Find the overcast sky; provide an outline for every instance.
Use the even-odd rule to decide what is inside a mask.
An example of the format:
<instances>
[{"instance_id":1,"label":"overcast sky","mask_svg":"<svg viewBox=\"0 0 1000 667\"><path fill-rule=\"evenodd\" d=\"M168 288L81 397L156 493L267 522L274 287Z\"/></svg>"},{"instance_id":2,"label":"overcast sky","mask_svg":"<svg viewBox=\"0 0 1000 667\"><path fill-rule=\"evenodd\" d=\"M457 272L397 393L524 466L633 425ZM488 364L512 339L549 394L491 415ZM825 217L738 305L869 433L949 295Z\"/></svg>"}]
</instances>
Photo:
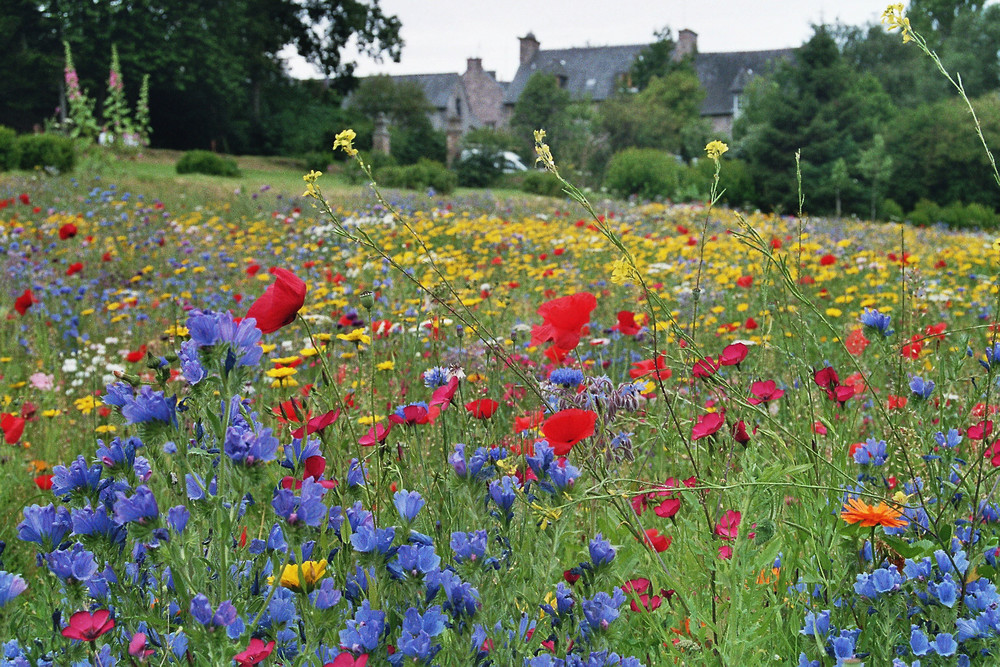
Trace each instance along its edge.
<instances>
[{"instance_id":1,"label":"overcast sky","mask_svg":"<svg viewBox=\"0 0 1000 667\"><path fill-rule=\"evenodd\" d=\"M481 57L486 70L495 70L501 80L511 81L520 60L518 37L532 31L543 48L651 43L654 32L668 25L675 35L685 27L698 33L698 49L703 52L762 50L800 46L812 33L812 24L839 22L855 26L878 21L889 0L441 0L381 0L383 10L400 18L405 42L400 63L376 63L364 57L358 59L357 75L465 72L466 58ZM290 63L294 76L314 76L308 65Z\"/></svg>"}]
</instances>

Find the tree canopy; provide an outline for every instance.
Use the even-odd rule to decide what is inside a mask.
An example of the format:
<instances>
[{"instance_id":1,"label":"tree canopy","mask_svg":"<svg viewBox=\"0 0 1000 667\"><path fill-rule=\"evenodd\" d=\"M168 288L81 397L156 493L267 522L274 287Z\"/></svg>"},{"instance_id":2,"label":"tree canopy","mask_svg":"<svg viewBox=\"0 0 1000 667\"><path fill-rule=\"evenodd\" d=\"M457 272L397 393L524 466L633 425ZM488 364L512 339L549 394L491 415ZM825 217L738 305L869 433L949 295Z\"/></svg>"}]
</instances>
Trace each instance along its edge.
<instances>
[{"instance_id":1,"label":"tree canopy","mask_svg":"<svg viewBox=\"0 0 1000 667\"><path fill-rule=\"evenodd\" d=\"M151 74L150 103L156 142L177 148L206 147L214 141L220 149L245 150L258 142L267 122L266 94L288 83L281 56L288 47L334 79L350 79L356 63L344 58L344 48L351 39L364 54L398 59L402 45L399 19L382 11L378 0L207 0L196 5L180 0L39 0L3 0L13 11L0 13L0 40L15 46L0 53L0 68L34 78L35 90L26 89L24 82L6 80L0 83L0 98L8 98L8 92L21 91L20 105L0 108L0 122L25 130L42 109L47 117L60 102L62 40L70 43L82 85L98 98L105 87L111 44L117 45L129 98L135 99L142 74Z\"/></svg>"}]
</instances>

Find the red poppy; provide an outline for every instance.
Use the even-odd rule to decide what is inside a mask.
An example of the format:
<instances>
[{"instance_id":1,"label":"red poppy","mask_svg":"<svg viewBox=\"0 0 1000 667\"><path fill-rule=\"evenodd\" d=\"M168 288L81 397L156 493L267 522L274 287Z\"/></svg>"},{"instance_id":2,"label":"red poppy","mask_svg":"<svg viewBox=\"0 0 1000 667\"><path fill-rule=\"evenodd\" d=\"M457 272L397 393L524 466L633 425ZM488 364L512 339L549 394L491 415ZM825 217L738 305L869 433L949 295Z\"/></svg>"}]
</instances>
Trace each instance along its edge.
<instances>
[{"instance_id":1,"label":"red poppy","mask_svg":"<svg viewBox=\"0 0 1000 667\"><path fill-rule=\"evenodd\" d=\"M820 259L820 266L829 266L835 264L837 260L835 256L831 254L825 254Z\"/></svg>"},{"instance_id":2,"label":"red poppy","mask_svg":"<svg viewBox=\"0 0 1000 667\"><path fill-rule=\"evenodd\" d=\"M272 652L276 642L271 641L266 644L260 639L256 638L252 638L249 643L247 649L235 655L233 659L238 663L239 667L247 667L258 664L265 660Z\"/></svg>"},{"instance_id":3,"label":"red poppy","mask_svg":"<svg viewBox=\"0 0 1000 667\"><path fill-rule=\"evenodd\" d=\"M828 390L828 396L833 400L839 403L843 406L846 402L856 394L856 388L852 385L841 385L834 388L832 391Z\"/></svg>"},{"instance_id":4,"label":"red poppy","mask_svg":"<svg viewBox=\"0 0 1000 667\"><path fill-rule=\"evenodd\" d=\"M752 286L753 282L753 276L749 275L744 275L737 279L736 282L737 286L744 288L748 288Z\"/></svg>"},{"instance_id":5,"label":"red poppy","mask_svg":"<svg viewBox=\"0 0 1000 667\"><path fill-rule=\"evenodd\" d=\"M296 398L292 398L279 404L272 409L272 412L280 423L301 423L311 418L311 411L307 411L300 400Z\"/></svg>"},{"instance_id":6,"label":"red poppy","mask_svg":"<svg viewBox=\"0 0 1000 667\"><path fill-rule=\"evenodd\" d=\"M908 397L904 396L890 395L887 398L887 409L900 409L905 408L908 401Z\"/></svg>"},{"instance_id":7,"label":"red poppy","mask_svg":"<svg viewBox=\"0 0 1000 667\"><path fill-rule=\"evenodd\" d=\"M259 264L254 263L249 265L245 270L247 276L253 277L258 273L261 268Z\"/></svg>"},{"instance_id":8,"label":"red poppy","mask_svg":"<svg viewBox=\"0 0 1000 667\"><path fill-rule=\"evenodd\" d=\"M987 438L992 434L993 426L993 422L990 420L984 420L968 428L967 433L967 437L972 440L982 440Z\"/></svg>"},{"instance_id":9,"label":"red poppy","mask_svg":"<svg viewBox=\"0 0 1000 667\"><path fill-rule=\"evenodd\" d=\"M751 396L748 400L748 403L755 405L775 400L784 395L784 390L778 389L775 381L771 380L759 381L752 383L750 390Z\"/></svg>"},{"instance_id":10,"label":"red poppy","mask_svg":"<svg viewBox=\"0 0 1000 667\"><path fill-rule=\"evenodd\" d=\"M589 322L591 312L596 308L596 297L587 291L548 301L539 306L537 313L543 317L543 324L533 326L531 342L533 345L551 341L555 347L565 350L571 350L578 345L583 327Z\"/></svg>"},{"instance_id":11,"label":"red poppy","mask_svg":"<svg viewBox=\"0 0 1000 667\"><path fill-rule=\"evenodd\" d=\"M993 467L1000 467L1000 440L997 440L989 447L984 451L984 457L990 459L990 462Z\"/></svg>"},{"instance_id":12,"label":"red poppy","mask_svg":"<svg viewBox=\"0 0 1000 667\"><path fill-rule=\"evenodd\" d=\"M549 417L542 425L542 434L554 451L555 456L565 456L570 452L573 446L585 438L594 435L597 415L594 411L571 408L556 413Z\"/></svg>"},{"instance_id":13,"label":"red poppy","mask_svg":"<svg viewBox=\"0 0 1000 667\"><path fill-rule=\"evenodd\" d=\"M67 269L66 272L66 276L71 276L82 271L84 265L80 262L71 264Z\"/></svg>"},{"instance_id":14,"label":"red poppy","mask_svg":"<svg viewBox=\"0 0 1000 667\"><path fill-rule=\"evenodd\" d=\"M19 314L23 316L31 305L39 302L33 295L30 289L26 289L24 293L15 300L14 308Z\"/></svg>"},{"instance_id":15,"label":"red poppy","mask_svg":"<svg viewBox=\"0 0 1000 667\"><path fill-rule=\"evenodd\" d=\"M44 474L38 476L33 479L37 487L41 490L50 490L52 486L53 474Z\"/></svg>"},{"instance_id":16,"label":"red poppy","mask_svg":"<svg viewBox=\"0 0 1000 667\"><path fill-rule=\"evenodd\" d=\"M7 444L14 444L18 442L23 433L26 421L24 418L16 416L15 414L5 413L0 418L0 428L3 432L4 440Z\"/></svg>"},{"instance_id":17,"label":"red poppy","mask_svg":"<svg viewBox=\"0 0 1000 667\"><path fill-rule=\"evenodd\" d=\"M383 442L392 428L392 424L385 425L387 424L378 423L371 428L367 434L358 439L358 443L363 446L373 446L376 444Z\"/></svg>"},{"instance_id":18,"label":"red poppy","mask_svg":"<svg viewBox=\"0 0 1000 667\"><path fill-rule=\"evenodd\" d=\"M93 613L86 611L78 611L71 616L68 627L62 629L61 634L65 637L89 642L95 640L115 627L115 622L110 616L110 612L104 608Z\"/></svg>"},{"instance_id":19,"label":"red poppy","mask_svg":"<svg viewBox=\"0 0 1000 667\"><path fill-rule=\"evenodd\" d=\"M649 376L656 379L668 379L672 376L672 372L666 365L666 359L663 355L659 355L655 360L644 360L633 362L632 367L629 371L629 376L633 379Z\"/></svg>"},{"instance_id":20,"label":"red poppy","mask_svg":"<svg viewBox=\"0 0 1000 667\"><path fill-rule=\"evenodd\" d=\"M58 233L60 240L66 240L76 236L78 231L76 226L72 223L66 223L60 227Z\"/></svg>"},{"instance_id":21,"label":"red poppy","mask_svg":"<svg viewBox=\"0 0 1000 667\"><path fill-rule=\"evenodd\" d=\"M667 550L672 542L672 537L661 535L656 528L645 529L645 541L646 545L658 552L662 552Z\"/></svg>"},{"instance_id":22,"label":"red poppy","mask_svg":"<svg viewBox=\"0 0 1000 667\"><path fill-rule=\"evenodd\" d=\"M135 363L140 361L144 359L147 351L147 346L143 343L138 349L133 351L129 351L126 355L126 361L131 363Z\"/></svg>"},{"instance_id":23,"label":"red poppy","mask_svg":"<svg viewBox=\"0 0 1000 667\"><path fill-rule=\"evenodd\" d=\"M937 324L927 326L924 331L925 336L935 339L940 341L944 339L944 333L946 330L947 326L945 322L940 322Z\"/></svg>"},{"instance_id":24,"label":"red poppy","mask_svg":"<svg viewBox=\"0 0 1000 667\"><path fill-rule=\"evenodd\" d=\"M515 417L514 422L514 432L517 433L537 427L544 419L544 412L540 410L521 416Z\"/></svg>"},{"instance_id":25,"label":"red poppy","mask_svg":"<svg viewBox=\"0 0 1000 667\"><path fill-rule=\"evenodd\" d=\"M644 609L647 611L652 611L658 608L661 604L664 597L669 599L671 592L661 589L658 595L649 593L651 582L645 578L638 578L627 581L621 588L625 594L631 593L639 599L632 599L630 605L632 611L638 612Z\"/></svg>"},{"instance_id":26,"label":"red poppy","mask_svg":"<svg viewBox=\"0 0 1000 667\"><path fill-rule=\"evenodd\" d=\"M758 329L759 325L753 317L749 317L744 324L744 328L748 330L753 330Z\"/></svg>"},{"instance_id":27,"label":"red poppy","mask_svg":"<svg viewBox=\"0 0 1000 667\"><path fill-rule=\"evenodd\" d=\"M470 402L465 405L465 409L474 417L478 419L488 419L493 416L500 404L496 400L485 398L487 399L478 399Z\"/></svg>"},{"instance_id":28,"label":"red poppy","mask_svg":"<svg viewBox=\"0 0 1000 667\"><path fill-rule=\"evenodd\" d=\"M750 436L747 431L745 422L740 419L737 423L732 425L731 430L734 439L739 443L744 445L748 444L750 440Z\"/></svg>"},{"instance_id":29,"label":"red poppy","mask_svg":"<svg viewBox=\"0 0 1000 667\"><path fill-rule=\"evenodd\" d=\"M748 354L748 347L743 343L737 342L726 346L718 358L718 364L721 366L738 365L745 360Z\"/></svg>"},{"instance_id":30,"label":"red poppy","mask_svg":"<svg viewBox=\"0 0 1000 667\"><path fill-rule=\"evenodd\" d=\"M642 328L640 324L636 323L634 313L627 311L619 311L617 314L617 324L612 327L613 330L617 330L624 335L634 335L640 332Z\"/></svg>"},{"instance_id":31,"label":"red poppy","mask_svg":"<svg viewBox=\"0 0 1000 667\"><path fill-rule=\"evenodd\" d=\"M321 431L336 421L341 411L337 409L309 419L305 425L293 430L291 435L295 438L300 439L307 435Z\"/></svg>"},{"instance_id":32,"label":"red poppy","mask_svg":"<svg viewBox=\"0 0 1000 667\"><path fill-rule=\"evenodd\" d=\"M920 335L915 335L911 337L911 342L903 346L901 350L901 355L906 358L912 360L917 360L920 356L924 343L924 341Z\"/></svg>"},{"instance_id":33,"label":"red poppy","mask_svg":"<svg viewBox=\"0 0 1000 667\"><path fill-rule=\"evenodd\" d=\"M719 369L719 363L710 356L708 356L694 363L692 373L695 378L707 378L714 374Z\"/></svg>"},{"instance_id":34,"label":"red poppy","mask_svg":"<svg viewBox=\"0 0 1000 667\"><path fill-rule=\"evenodd\" d=\"M862 328L858 327L849 334L845 341L845 346L850 354L857 356L863 353L870 342L864 335Z\"/></svg>"},{"instance_id":35,"label":"red poppy","mask_svg":"<svg viewBox=\"0 0 1000 667\"><path fill-rule=\"evenodd\" d=\"M692 440L697 440L715 434L725 422L724 416L720 413L707 413L700 416L697 422L692 429Z\"/></svg>"},{"instance_id":36,"label":"red poppy","mask_svg":"<svg viewBox=\"0 0 1000 667\"><path fill-rule=\"evenodd\" d=\"M246 317L255 319L257 328L263 333L272 333L291 323L303 305L307 289L306 284L292 272L284 268L274 267L270 272L276 276L275 282L268 286L265 291L249 308Z\"/></svg>"},{"instance_id":37,"label":"red poppy","mask_svg":"<svg viewBox=\"0 0 1000 667\"><path fill-rule=\"evenodd\" d=\"M22 204L26 205L30 205L30 198L28 194L26 193L21 193L18 197L18 198Z\"/></svg>"}]
</instances>

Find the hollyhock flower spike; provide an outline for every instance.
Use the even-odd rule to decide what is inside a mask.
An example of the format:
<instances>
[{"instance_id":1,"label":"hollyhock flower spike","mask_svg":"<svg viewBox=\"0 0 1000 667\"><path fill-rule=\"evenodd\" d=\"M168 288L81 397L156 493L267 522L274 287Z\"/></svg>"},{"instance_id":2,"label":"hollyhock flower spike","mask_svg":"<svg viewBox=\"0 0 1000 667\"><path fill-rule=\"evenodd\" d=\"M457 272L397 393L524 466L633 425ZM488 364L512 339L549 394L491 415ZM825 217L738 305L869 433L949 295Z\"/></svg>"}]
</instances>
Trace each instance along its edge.
<instances>
[{"instance_id":1,"label":"hollyhock flower spike","mask_svg":"<svg viewBox=\"0 0 1000 667\"><path fill-rule=\"evenodd\" d=\"M263 334L272 333L291 323L303 305L307 289L306 284L291 271L277 266L270 271L277 278L250 307L245 318L253 318L256 322L256 326Z\"/></svg>"}]
</instances>

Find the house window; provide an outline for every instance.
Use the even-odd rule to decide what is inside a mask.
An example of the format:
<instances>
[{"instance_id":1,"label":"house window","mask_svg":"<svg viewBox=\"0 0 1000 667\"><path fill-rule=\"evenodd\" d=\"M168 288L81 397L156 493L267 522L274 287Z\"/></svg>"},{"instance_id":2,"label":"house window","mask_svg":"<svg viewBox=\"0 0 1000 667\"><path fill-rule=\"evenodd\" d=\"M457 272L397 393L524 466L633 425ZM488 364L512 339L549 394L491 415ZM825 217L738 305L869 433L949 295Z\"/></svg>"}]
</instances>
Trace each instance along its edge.
<instances>
[{"instance_id":1,"label":"house window","mask_svg":"<svg viewBox=\"0 0 1000 667\"><path fill-rule=\"evenodd\" d=\"M456 117L460 119L462 118L462 107L460 98L455 98L455 107Z\"/></svg>"},{"instance_id":2,"label":"house window","mask_svg":"<svg viewBox=\"0 0 1000 667\"><path fill-rule=\"evenodd\" d=\"M557 75L558 84L560 88L567 88L568 79L565 75Z\"/></svg>"},{"instance_id":3,"label":"house window","mask_svg":"<svg viewBox=\"0 0 1000 667\"><path fill-rule=\"evenodd\" d=\"M733 94L733 106L732 104L733 111L733 115L734 119L739 117L741 114L740 100L739 95Z\"/></svg>"}]
</instances>

